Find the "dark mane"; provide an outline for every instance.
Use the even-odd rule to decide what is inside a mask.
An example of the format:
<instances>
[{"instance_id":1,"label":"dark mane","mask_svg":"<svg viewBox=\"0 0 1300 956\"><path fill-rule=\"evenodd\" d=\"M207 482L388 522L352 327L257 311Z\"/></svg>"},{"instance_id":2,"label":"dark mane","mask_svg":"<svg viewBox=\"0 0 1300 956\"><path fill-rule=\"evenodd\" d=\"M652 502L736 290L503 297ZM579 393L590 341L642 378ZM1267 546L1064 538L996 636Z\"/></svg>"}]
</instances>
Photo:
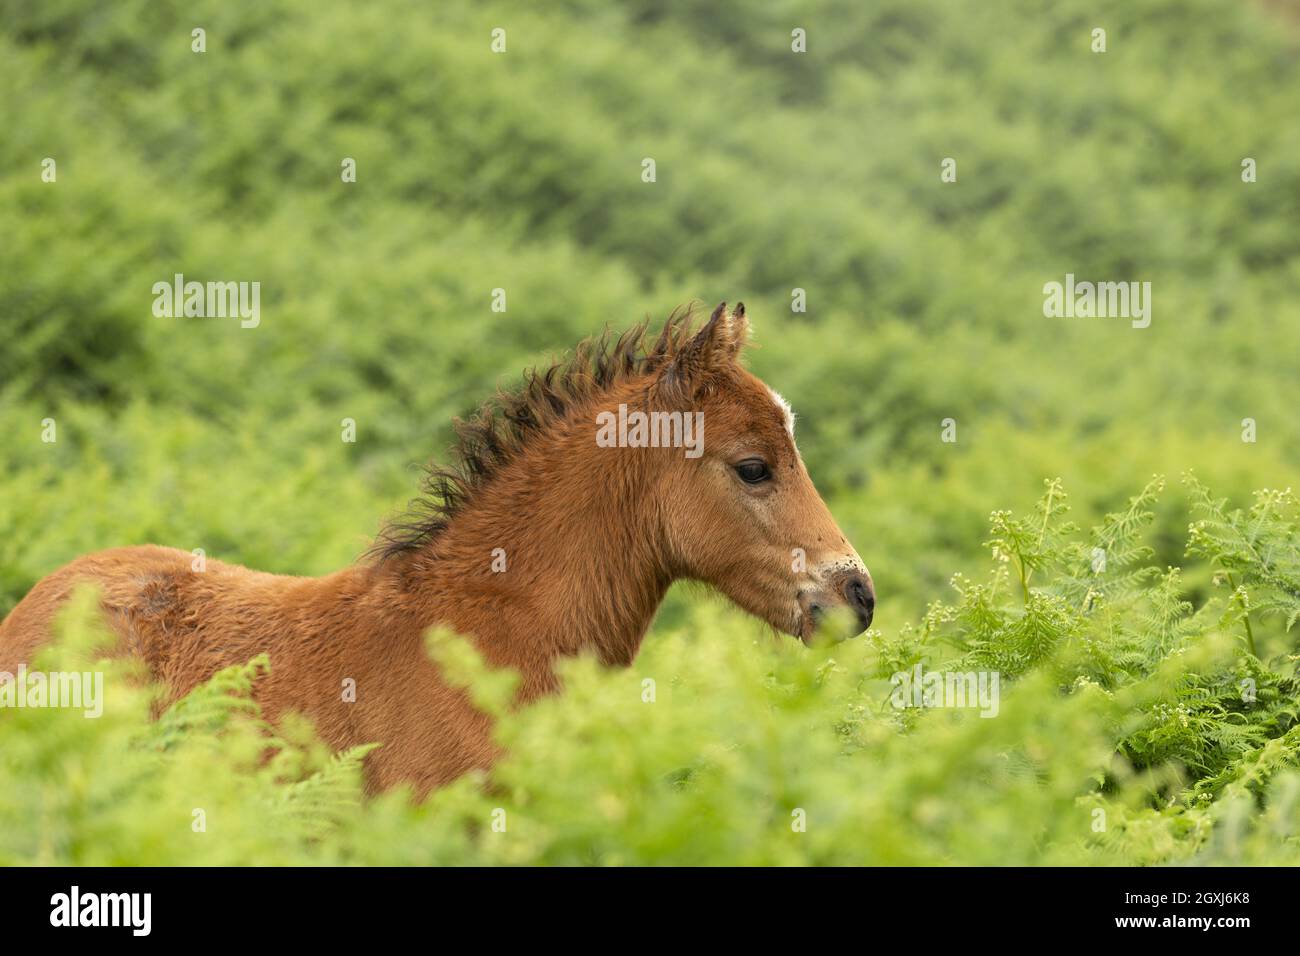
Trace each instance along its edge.
<instances>
[{"instance_id":1,"label":"dark mane","mask_svg":"<svg viewBox=\"0 0 1300 956\"><path fill-rule=\"evenodd\" d=\"M453 420L456 441L451 449L451 466L428 465L418 496L411 501L406 512L388 521L366 556L380 562L418 550L434 540L481 487L549 425L564 418L574 406L629 378L653 372L673 358L690 339L696 303L676 308L655 338L648 338L649 319L614 338L608 327L602 334L582 340L571 353L543 370L535 367L525 371L521 385L512 391L500 390L470 418Z\"/></svg>"}]
</instances>

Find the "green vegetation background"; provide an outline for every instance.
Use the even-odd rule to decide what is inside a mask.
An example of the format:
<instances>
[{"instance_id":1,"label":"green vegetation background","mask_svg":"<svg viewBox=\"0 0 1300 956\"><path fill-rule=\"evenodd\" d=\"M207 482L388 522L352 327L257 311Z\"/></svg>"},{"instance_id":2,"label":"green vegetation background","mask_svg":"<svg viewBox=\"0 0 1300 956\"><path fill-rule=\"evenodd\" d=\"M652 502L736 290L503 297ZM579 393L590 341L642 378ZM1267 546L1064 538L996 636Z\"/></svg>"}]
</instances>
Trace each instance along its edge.
<instances>
[{"instance_id":1,"label":"green vegetation background","mask_svg":"<svg viewBox=\"0 0 1300 956\"><path fill-rule=\"evenodd\" d=\"M0 862L55 862L1297 862L1294 717L1295 500L1251 492L1297 485L1296 357L1300 354L1300 7L1290 2L794 2L338 3L286 0L249 4L0 2L0 262L0 614L45 574L85 551L152 541L275 572L319 575L353 560L415 489L418 463L446 448L450 422L529 366L607 325L620 328L691 299L745 301L757 330L749 364L799 411L799 444L815 481L873 571L881 600L874 638L813 652L773 643L763 626L695 592L673 591L635 669L620 676L577 664L568 695L504 722L514 750L490 798L471 780L416 808L396 796L357 806L356 758L330 762L298 727L285 730L283 762L254 769L255 721L215 691L163 724L146 725L144 695L123 692L100 722L51 712L0 713ZM918 661L1002 667L1012 678L1000 718L893 712L887 676ZM151 286L173 276L262 282L262 323L153 317ZM1042 285L1065 276L1153 283L1153 321L1044 319ZM1097 540L1130 550L1104 583L1078 584ZM1047 476L1062 476L1080 532L1071 536L1053 500L1032 511ZM78 618L58 654L85 654L94 629ZM1156 472L1171 480L1111 525ZM942 158L957 158L958 183L939 182ZM789 52L792 28L807 29L808 53ZM1191 520L1207 522L1204 541L1187 552ZM341 158L356 158L357 183L340 181ZM1258 183L1241 182L1242 158L1258 161ZM207 53L190 52L192 28L207 30ZM493 28L507 29L507 54L490 51ZM1248 707L1237 685L1247 678L1263 689ZM357 421L357 443L340 442L341 419ZM956 419L958 442L940 442L942 419ZM1108 52L1090 50L1095 26L1108 30ZM40 181L43 158L57 160L57 183ZM657 161L657 183L641 182L642 158ZM657 702L640 703L644 678L657 680ZM496 287L507 289L508 312L489 310ZM807 313L791 313L793 288L806 290ZM59 441L41 442L42 419L53 417ZM190 828L196 807L208 808L207 833ZM1242 442L1242 419L1257 421L1258 441ZM511 820L504 835L490 829L496 807Z\"/></svg>"}]
</instances>

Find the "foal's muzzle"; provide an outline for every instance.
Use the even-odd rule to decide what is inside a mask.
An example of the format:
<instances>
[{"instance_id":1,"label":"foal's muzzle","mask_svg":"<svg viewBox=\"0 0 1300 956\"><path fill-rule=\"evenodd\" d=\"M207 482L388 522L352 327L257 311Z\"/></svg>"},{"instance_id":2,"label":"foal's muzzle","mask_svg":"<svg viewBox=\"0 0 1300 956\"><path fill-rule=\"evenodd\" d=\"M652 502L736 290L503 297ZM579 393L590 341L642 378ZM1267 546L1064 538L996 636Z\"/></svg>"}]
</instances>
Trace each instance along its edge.
<instances>
[{"instance_id":1,"label":"foal's muzzle","mask_svg":"<svg viewBox=\"0 0 1300 956\"><path fill-rule=\"evenodd\" d=\"M869 574L853 570L837 576L827 591L807 596L803 609L814 630L828 613L842 606L851 612L853 623L848 626L855 628L843 636L854 637L868 629L874 617L875 599L874 586Z\"/></svg>"}]
</instances>

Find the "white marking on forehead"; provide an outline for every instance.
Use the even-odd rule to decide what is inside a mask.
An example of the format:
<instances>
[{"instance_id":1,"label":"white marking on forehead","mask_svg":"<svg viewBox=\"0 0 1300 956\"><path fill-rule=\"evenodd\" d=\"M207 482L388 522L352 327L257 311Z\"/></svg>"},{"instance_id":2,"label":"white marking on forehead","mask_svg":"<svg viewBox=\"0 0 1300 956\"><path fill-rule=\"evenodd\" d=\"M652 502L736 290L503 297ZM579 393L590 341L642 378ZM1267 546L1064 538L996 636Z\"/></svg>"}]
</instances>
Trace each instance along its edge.
<instances>
[{"instance_id":1,"label":"white marking on forehead","mask_svg":"<svg viewBox=\"0 0 1300 956\"><path fill-rule=\"evenodd\" d=\"M785 420L786 428L792 439L794 438L795 414L789 403L778 393L769 387L769 392L774 401L783 414Z\"/></svg>"}]
</instances>

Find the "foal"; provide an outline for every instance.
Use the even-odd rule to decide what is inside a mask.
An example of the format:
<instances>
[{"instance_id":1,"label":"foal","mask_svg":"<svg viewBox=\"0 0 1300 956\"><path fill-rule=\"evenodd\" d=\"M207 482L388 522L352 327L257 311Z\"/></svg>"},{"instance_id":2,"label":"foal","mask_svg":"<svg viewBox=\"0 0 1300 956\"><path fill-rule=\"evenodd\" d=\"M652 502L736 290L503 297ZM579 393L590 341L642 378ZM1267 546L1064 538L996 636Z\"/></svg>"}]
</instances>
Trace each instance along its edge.
<instances>
[{"instance_id":1,"label":"foal","mask_svg":"<svg viewBox=\"0 0 1300 956\"><path fill-rule=\"evenodd\" d=\"M141 656L174 701L223 668L267 651L272 669L254 691L268 720L292 709L306 714L333 748L383 742L367 759L368 786L380 790L407 781L421 794L495 758L490 719L472 706L465 692L445 684L424 650L423 634L438 623L470 636L487 663L520 672L519 703L558 690L555 660L586 651L609 665L629 665L670 583L683 578L705 582L778 629L809 641L819 613L835 605L853 610L859 632L870 624L875 599L870 576L816 492L795 446L793 413L783 399L739 365L748 327L743 305L728 313L724 302L697 332L688 311L675 313L656 337L641 326L619 337L583 341L569 360L529 374L518 391L499 395L468 422L458 422L454 468L432 470L410 514L388 526L365 561L319 579L276 575L211 561L197 573L187 552L155 546L124 547L83 556L41 580L0 625L0 670L15 671L48 636L52 617L80 581L97 585L104 617L120 637L120 652ZM355 680L355 700L345 701L342 688Z\"/></svg>"}]
</instances>

